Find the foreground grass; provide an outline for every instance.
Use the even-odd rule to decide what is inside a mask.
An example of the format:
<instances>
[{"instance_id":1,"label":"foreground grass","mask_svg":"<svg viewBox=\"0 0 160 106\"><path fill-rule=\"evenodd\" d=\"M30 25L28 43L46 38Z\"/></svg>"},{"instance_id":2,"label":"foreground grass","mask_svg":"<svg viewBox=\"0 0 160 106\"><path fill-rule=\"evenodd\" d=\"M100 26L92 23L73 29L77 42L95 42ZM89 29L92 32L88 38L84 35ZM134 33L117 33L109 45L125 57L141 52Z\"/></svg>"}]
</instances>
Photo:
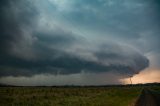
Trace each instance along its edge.
<instances>
[{"instance_id":1,"label":"foreground grass","mask_svg":"<svg viewBox=\"0 0 160 106\"><path fill-rule=\"evenodd\" d=\"M58 88L54 87L1 87L0 90L0 106L128 106L134 102L140 93L142 89L141 87L81 87L77 88L73 87L66 88L60 87Z\"/></svg>"}]
</instances>

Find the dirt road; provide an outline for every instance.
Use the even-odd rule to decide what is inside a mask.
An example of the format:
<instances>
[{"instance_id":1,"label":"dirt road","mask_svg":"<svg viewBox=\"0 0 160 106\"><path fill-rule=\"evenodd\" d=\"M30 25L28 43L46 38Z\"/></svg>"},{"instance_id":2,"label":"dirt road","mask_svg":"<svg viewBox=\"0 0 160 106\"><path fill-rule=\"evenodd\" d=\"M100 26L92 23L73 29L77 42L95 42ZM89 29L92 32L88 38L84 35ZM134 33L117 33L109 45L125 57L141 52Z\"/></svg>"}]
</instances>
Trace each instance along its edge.
<instances>
[{"instance_id":1,"label":"dirt road","mask_svg":"<svg viewBox=\"0 0 160 106\"><path fill-rule=\"evenodd\" d=\"M143 90L140 96L135 104L135 106L160 106L160 93L158 92L156 92L152 90L147 89L143 89Z\"/></svg>"}]
</instances>

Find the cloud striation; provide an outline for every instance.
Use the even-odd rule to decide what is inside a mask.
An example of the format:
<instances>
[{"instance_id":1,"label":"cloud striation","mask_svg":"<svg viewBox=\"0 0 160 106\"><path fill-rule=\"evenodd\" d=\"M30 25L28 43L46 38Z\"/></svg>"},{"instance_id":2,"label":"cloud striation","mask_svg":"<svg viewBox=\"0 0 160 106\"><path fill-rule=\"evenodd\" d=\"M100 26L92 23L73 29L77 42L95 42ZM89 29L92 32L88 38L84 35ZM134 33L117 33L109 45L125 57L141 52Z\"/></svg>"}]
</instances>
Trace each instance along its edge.
<instances>
[{"instance_id":1,"label":"cloud striation","mask_svg":"<svg viewBox=\"0 0 160 106\"><path fill-rule=\"evenodd\" d=\"M126 76L130 75L131 76L139 72L149 66L149 61L144 55L134 48L121 43L111 42L113 41L108 41L96 44L96 43L88 41L85 37L80 36L76 33L60 25L51 25L47 23L43 23L42 18L42 14L33 1L29 0L0 0L0 14L1 12L0 21L1 24L0 27L0 77L9 76L27 76L25 77L41 74L65 75L72 74L83 73L96 73L109 72L118 73L122 74ZM51 22L57 20L52 20Z\"/></svg>"}]
</instances>

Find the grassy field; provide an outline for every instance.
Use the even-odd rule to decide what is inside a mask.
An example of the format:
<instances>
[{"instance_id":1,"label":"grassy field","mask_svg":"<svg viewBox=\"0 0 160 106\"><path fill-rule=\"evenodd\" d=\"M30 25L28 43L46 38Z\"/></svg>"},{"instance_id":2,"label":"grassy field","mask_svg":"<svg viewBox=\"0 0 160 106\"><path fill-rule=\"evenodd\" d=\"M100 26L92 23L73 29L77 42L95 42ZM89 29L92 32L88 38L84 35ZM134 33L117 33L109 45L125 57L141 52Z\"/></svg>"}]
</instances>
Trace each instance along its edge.
<instances>
[{"instance_id":1,"label":"grassy field","mask_svg":"<svg viewBox=\"0 0 160 106\"><path fill-rule=\"evenodd\" d=\"M61 87L0 87L0 106L132 106L132 105L140 94L141 93L142 87L65 87L67 88ZM156 89L160 90L160 86L155 88Z\"/></svg>"}]
</instances>

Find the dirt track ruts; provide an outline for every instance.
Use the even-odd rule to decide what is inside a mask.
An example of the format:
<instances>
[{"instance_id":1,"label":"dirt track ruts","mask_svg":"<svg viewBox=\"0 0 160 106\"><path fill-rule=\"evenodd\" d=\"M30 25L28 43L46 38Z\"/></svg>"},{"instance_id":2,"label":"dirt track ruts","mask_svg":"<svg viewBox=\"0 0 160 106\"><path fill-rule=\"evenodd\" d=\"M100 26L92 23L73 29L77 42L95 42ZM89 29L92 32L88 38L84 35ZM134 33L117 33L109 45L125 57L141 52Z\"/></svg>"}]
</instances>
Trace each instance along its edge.
<instances>
[{"instance_id":1,"label":"dirt track ruts","mask_svg":"<svg viewBox=\"0 0 160 106\"><path fill-rule=\"evenodd\" d=\"M160 93L152 90L147 89L143 89L141 94L137 101L136 100L135 106L160 106Z\"/></svg>"}]
</instances>

